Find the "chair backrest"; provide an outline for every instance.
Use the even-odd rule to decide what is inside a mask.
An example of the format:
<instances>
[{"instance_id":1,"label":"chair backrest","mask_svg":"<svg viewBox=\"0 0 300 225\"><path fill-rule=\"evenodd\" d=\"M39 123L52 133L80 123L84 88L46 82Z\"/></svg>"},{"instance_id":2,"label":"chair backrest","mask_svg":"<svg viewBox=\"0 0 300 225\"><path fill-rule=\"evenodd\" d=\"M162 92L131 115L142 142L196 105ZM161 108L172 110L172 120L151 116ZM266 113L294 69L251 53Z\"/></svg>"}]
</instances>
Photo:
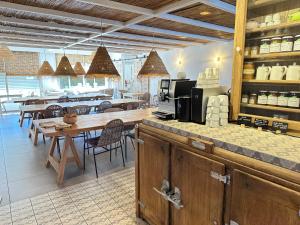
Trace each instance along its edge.
<instances>
[{"instance_id":1,"label":"chair backrest","mask_svg":"<svg viewBox=\"0 0 300 225\"><path fill-rule=\"evenodd\" d=\"M58 102L57 100L58 103L69 102L69 97L67 96L63 96L59 97Z\"/></svg>"},{"instance_id":2,"label":"chair backrest","mask_svg":"<svg viewBox=\"0 0 300 225\"><path fill-rule=\"evenodd\" d=\"M63 108L59 105L51 105L47 107L44 113L44 118L53 118L63 116Z\"/></svg>"},{"instance_id":3,"label":"chair backrest","mask_svg":"<svg viewBox=\"0 0 300 225\"><path fill-rule=\"evenodd\" d=\"M69 107L67 110L68 113L74 113L78 115L86 115L90 113L91 109L91 107L87 105L77 105L79 106Z\"/></svg>"},{"instance_id":4,"label":"chair backrest","mask_svg":"<svg viewBox=\"0 0 300 225\"><path fill-rule=\"evenodd\" d=\"M104 101L100 103L96 108L96 112L101 113L103 113L106 109L111 108L112 108L112 103L109 101Z\"/></svg>"},{"instance_id":5,"label":"chair backrest","mask_svg":"<svg viewBox=\"0 0 300 225\"><path fill-rule=\"evenodd\" d=\"M135 102L131 102L133 103L128 103L127 106L127 110L135 110L139 108L139 103Z\"/></svg>"},{"instance_id":6,"label":"chair backrest","mask_svg":"<svg viewBox=\"0 0 300 225\"><path fill-rule=\"evenodd\" d=\"M106 109L105 108L104 113L111 112L115 112L124 111L124 109L120 108L107 108L109 109Z\"/></svg>"},{"instance_id":7,"label":"chair backrest","mask_svg":"<svg viewBox=\"0 0 300 225\"><path fill-rule=\"evenodd\" d=\"M149 102L151 97L150 93L148 92L146 92L146 94L145 92L141 98L141 100L146 101L144 102Z\"/></svg>"},{"instance_id":8,"label":"chair backrest","mask_svg":"<svg viewBox=\"0 0 300 225\"><path fill-rule=\"evenodd\" d=\"M124 125L123 121L119 119L115 119L107 123L105 127L102 131L99 139L98 144L99 147L103 146L107 146L114 143L121 141L122 134L124 126Z\"/></svg>"}]
</instances>

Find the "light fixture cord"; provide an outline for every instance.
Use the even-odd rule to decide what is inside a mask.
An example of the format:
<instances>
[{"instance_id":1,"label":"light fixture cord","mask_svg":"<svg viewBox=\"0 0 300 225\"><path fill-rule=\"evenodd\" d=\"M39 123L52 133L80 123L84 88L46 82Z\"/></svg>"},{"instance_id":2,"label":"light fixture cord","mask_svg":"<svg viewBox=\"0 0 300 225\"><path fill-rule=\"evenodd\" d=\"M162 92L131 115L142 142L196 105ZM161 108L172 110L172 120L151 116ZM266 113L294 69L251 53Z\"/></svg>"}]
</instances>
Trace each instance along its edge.
<instances>
[{"instance_id":1,"label":"light fixture cord","mask_svg":"<svg viewBox=\"0 0 300 225\"><path fill-rule=\"evenodd\" d=\"M100 36L101 46L104 46L103 41L103 35L102 37L103 34L102 25L103 27L102 20L101 18L101 31Z\"/></svg>"}]
</instances>

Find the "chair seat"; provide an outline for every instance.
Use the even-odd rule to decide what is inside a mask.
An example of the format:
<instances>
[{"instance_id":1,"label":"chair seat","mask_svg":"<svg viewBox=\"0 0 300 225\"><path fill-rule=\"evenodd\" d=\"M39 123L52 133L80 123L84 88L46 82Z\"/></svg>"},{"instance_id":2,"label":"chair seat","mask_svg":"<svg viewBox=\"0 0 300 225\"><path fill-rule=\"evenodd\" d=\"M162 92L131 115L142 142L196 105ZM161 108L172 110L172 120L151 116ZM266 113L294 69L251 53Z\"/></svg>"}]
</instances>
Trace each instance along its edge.
<instances>
[{"instance_id":1,"label":"chair seat","mask_svg":"<svg viewBox=\"0 0 300 225\"><path fill-rule=\"evenodd\" d=\"M86 142L90 145L94 147L98 145L98 142L100 137L98 136L99 137L95 137L87 139L87 141Z\"/></svg>"}]
</instances>

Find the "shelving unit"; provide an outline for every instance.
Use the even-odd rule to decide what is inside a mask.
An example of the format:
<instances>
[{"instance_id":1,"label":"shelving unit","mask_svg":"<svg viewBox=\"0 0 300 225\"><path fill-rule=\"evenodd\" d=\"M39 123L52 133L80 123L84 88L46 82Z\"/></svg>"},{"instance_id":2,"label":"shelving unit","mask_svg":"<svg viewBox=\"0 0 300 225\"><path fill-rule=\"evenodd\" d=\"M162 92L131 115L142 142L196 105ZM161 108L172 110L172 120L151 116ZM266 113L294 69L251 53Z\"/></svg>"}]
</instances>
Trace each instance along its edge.
<instances>
[{"instance_id":1,"label":"shelving unit","mask_svg":"<svg viewBox=\"0 0 300 225\"><path fill-rule=\"evenodd\" d=\"M273 67L278 63L283 66L287 66L292 65L295 61L299 66L300 60L300 51L260 54L252 56L244 56L246 46L248 47L259 46L260 40L265 38L280 37L290 35L294 36L299 33L300 25L300 21L287 21L288 15L295 12L293 9L300 8L300 0L246 0L244 1L237 1L237 8L236 21L238 21L235 26L234 49L236 50L234 55L232 93L231 103L233 107L232 112L232 119L235 120L240 116L249 116L253 118L265 119L269 120L271 126L273 121L279 121L289 123L289 128L295 132L300 134L300 109L265 105L251 104L245 104L241 103L242 94L257 93L262 90L269 91L284 91L288 92L295 91L300 91L300 80L254 80L256 79L248 80L243 79L243 71L244 63L253 63L255 70L263 64ZM273 18L274 14L280 14L281 23L277 25L268 26L261 28L250 29L246 30L247 21L254 20L259 23L266 22L266 16ZM284 119L272 118L277 115L286 117L290 119Z\"/></svg>"},{"instance_id":2,"label":"shelving unit","mask_svg":"<svg viewBox=\"0 0 300 225\"><path fill-rule=\"evenodd\" d=\"M275 111L287 112L294 113L300 113L300 109L296 108L291 108L276 106L263 105L255 104L251 104L241 103L241 107L255 108L259 109L263 109Z\"/></svg>"},{"instance_id":3,"label":"shelving unit","mask_svg":"<svg viewBox=\"0 0 300 225\"><path fill-rule=\"evenodd\" d=\"M245 79L241 82L245 83L260 84L281 84L286 85L290 84L292 85L299 84L300 86L300 80L245 80Z\"/></svg>"}]
</instances>

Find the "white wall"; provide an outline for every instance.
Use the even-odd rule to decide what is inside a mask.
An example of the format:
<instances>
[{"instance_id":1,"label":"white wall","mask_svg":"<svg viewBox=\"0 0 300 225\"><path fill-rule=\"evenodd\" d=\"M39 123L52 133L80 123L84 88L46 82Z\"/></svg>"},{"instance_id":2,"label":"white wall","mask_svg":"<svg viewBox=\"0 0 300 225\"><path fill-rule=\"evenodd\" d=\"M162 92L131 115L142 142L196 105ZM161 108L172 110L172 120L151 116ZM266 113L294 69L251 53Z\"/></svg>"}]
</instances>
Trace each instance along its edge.
<instances>
[{"instance_id":1,"label":"white wall","mask_svg":"<svg viewBox=\"0 0 300 225\"><path fill-rule=\"evenodd\" d=\"M164 52L158 52L172 78L176 78L177 72L183 71L187 74L187 78L196 80L200 71L201 73L205 68L210 67L219 67L220 73L220 83L228 88L231 86L232 68L233 41L231 41L229 42L224 42L201 45L197 46L193 46L181 49L176 49ZM159 81L155 80L151 81L151 90L152 94L156 93L157 83ZM218 64L217 59L220 56L220 61Z\"/></svg>"}]
</instances>

